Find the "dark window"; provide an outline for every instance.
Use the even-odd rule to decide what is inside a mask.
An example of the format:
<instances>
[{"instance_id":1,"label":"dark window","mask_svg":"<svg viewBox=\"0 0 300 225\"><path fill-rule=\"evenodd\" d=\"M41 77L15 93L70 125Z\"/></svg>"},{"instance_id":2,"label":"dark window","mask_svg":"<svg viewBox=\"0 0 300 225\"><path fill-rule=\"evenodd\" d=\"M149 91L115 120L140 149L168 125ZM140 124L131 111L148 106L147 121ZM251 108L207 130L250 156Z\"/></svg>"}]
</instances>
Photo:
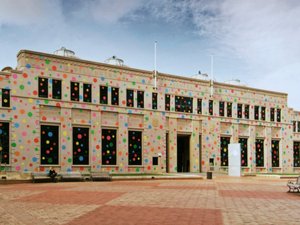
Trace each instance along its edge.
<instances>
[{"instance_id":1,"label":"dark window","mask_svg":"<svg viewBox=\"0 0 300 225\"><path fill-rule=\"evenodd\" d=\"M89 163L89 128L75 127L73 127L73 165L88 165Z\"/></svg>"},{"instance_id":2,"label":"dark window","mask_svg":"<svg viewBox=\"0 0 300 225\"><path fill-rule=\"evenodd\" d=\"M58 165L59 163L59 126L43 125L41 125L41 135L40 133L41 139L41 164L44 165Z\"/></svg>"},{"instance_id":3,"label":"dark window","mask_svg":"<svg viewBox=\"0 0 300 225\"><path fill-rule=\"evenodd\" d=\"M128 161L129 165L142 165L142 132L140 131L129 131L128 134Z\"/></svg>"},{"instance_id":4,"label":"dark window","mask_svg":"<svg viewBox=\"0 0 300 225\"><path fill-rule=\"evenodd\" d=\"M181 112L192 113L193 111L193 98L189 97L177 96L175 96L175 111L177 112Z\"/></svg>"},{"instance_id":5,"label":"dark window","mask_svg":"<svg viewBox=\"0 0 300 225\"><path fill-rule=\"evenodd\" d=\"M272 108L270 110L270 121L275 121L275 110L276 109Z\"/></svg>"},{"instance_id":6,"label":"dark window","mask_svg":"<svg viewBox=\"0 0 300 225\"><path fill-rule=\"evenodd\" d=\"M296 132L296 128L297 122L295 121L293 121L293 132Z\"/></svg>"},{"instance_id":7,"label":"dark window","mask_svg":"<svg viewBox=\"0 0 300 225\"><path fill-rule=\"evenodd\" d=\"M153 163L151 163L155 166L159 165L158 164L158 157L153 157Z\"/></svg>"},{"instance_id":8,"label":"dark window","mask_svg":"<svg viewBox=\"0 0 300 225\"><path fill-rule=\"evenodd\" d=\"M202 99L198 99L197 102L197 112L198 114L202 114Z\"/></svg>"},{"instance_id":9,"label":"dark window","mask_svg":"<svg viewBox=\"0 0 300 225\"><path fill-rule=\"evenodd\" d=\"M277 122L281 122L281 109L277 109Z\"/></svg>"},{"instance_id":10,"label":"dark window","mask_svg":"<svg viewBox=\"0 0 300 225\"><path fill-rule=\"evenodd\" d=\"M52 82L52 98L55 99L61 99L62 97L62 92L61 94L62 88L62 81L60 80L53 79Z\"/></svg>"},{"instance_id":11,"label":"dark window","mask_svg":"<svg viewBox=\"0 0 300 225\"><path fill-rule=\"evenodd\" d=\"M228 166L228 146L230 143L230 137L221 137L221 141L220 148L221 146L220 152L221 150L221 166Z\"/></svg>"},{"instance_id":12,"label":"dark window","mask_svg":"<svg viewBox=\"0 0 300 225\"><path fill-rule=\"evenodd\" d=\"M233 103L229 102L227 104L227 117L232 117L232 104Z\"/></svg>"},{"instance_id":13,"label":"dark window","mask_svg":"<svg viewBox=\"0 0 300 225\"><path fill-rule=\"evenodd\" d=\"M165 109L166 111L170 111L170 95L169 94L165 94Z\"/></svg>"},{"instance_id":14,"label":"dark window","mask_svg":"<svg viewBox=\"0 0 300 225\"><path fill-rule=\"evenodd\" d=\"M219 103L219 114L220 116L224 116L225 115L224 112L225 103L222 101L220 102Z\"/></svg>"},{"instance_id":15,"label":"dark window","mask_svg":"<svg viewBox=\"0 0 300 225\"><path fill-rule=\"evenodd\" d=\"M265 118L266 108L265 107L261 107L261 120L265 120Z\"/></svg>"},{"instance_id":16,"label":"dark window","mask_svg":"<svg viewBox=\"0 0 300 225\"><path fill-rule=\"evenodd\" d=\"M264 140L262 139L256 139L255 145L256 153L256 166L259 167L263 167L264 165Z\"/></svg>"},{"instance_id":17,"label":"dark window","mask_svg":"<svg viewBox=\"0 0 300 225\"><path fill-rule=\"evenodd\" d=\"M241 166L245 166L243 167L247 166L247 156L248 154L247 155L248 149L247 151L248 147L247 149L248 144L246 143L248 143L248 139L246 138L239 138L239 142L241 146Z\"/></svg>"},{"instance_id":18,"label":"dark window","mask_svg":"<svg viewBox=\"0 0 300 225\"><path fill-rule=\"evenodd\" d=\"M10 90L8 89L2 89L2 107L10 107Z\"/></svg>"},{"instance_id":19,"label":"dark window","mask_svg":"<svg viewBox=\"0 0 300 225\"><path fill-rule=\"evenodd\" d=\"M157 93L152 93L152 109L157 109Z\"/></svg>"},{"instance_id":20,"label":"dark window","mask_svg":"<svg viewBox=\"0 0 300 225\"><path fill-rule=\"evenodd\" d=\"M43 78L39 77L38 80L39 84L38 91L39 97L46 98L48 98L48 78Z\"/></svg>"},{"instance_id":21,"label":"dark window","mask_svg":"<svg viewBox=\"0 0 300 225\"><path fill-rule=\"evenodd\" d=\"M5 122L0 122L0 163L5 164L9 164L9 146L10 148L9 141L10 134L9 129L9 123Z\"/></svg>"},{"instance_id":22,"label":"dark window","mask_svg":"<svg viewBox=\"0 0 300 225\"><path fill-rule=\"evenodd\" d=\"M77 82L71 82L71 100L74 101L79 101L79 83Z\"/></svg>"},{"instance_id":23,"label":"dark window","mask_svg":"<svg viewBox=\"0 0 300 225\"><path fill-rule=\"evenodd\" d=\"M271 153L272 157L272 167L279 167L279 140L272 140L271 142L272 154Z\"/></svg>"},{"instance_id":24,"label":"dark window","mask_svg":"<svg viewBox=\"0 0 300 225\"><path fill-rule=\"evenodd\" d=\"M86 102L91 102L92 100L92 85L90 84L83 84L83 101Z\"/></svg>"},{"instance_id":25,"label":"dark window","mask_svg":"<svg viewBox=\"0 0 300 225\"><path fill-rule=\"evenodd\" d=\"M108 90L107 86L100 86L100 104L108 104Z\"/></svg>"},{"instance_id":26,"label":"dark window","mask_svg":"<svg viewBox=\"0 0 300 225\"><path fill-rule=\"evenodd\" d=\"M255 106L254 111L254 118L255 120L259 120L259 106Z\"/></svg>"},{"instance_id":27,"label":"dark window","mask_svg":"<svg viewBox=\"0 0 300 225\"><path fill-rule=\"evenodd\" d=\"M105 165L116 165L117 147L116 134L116 130L108 129L102 129L102 164Z\"/></svg>"},{"instance_id":28,"label":"dark window","mask_svg":"<svg viewBox=\"0 0 300 225\"><path fill-rule=\"evenodd\" d=\"M237 107L237 116L238 118L242 118L242 109L243 105L242 104L238 104Z\"/></svg>"},{"instance_id":29,"label":"dark window","mask_svg":"<svg viewBox=\"0 0 300 225\"><path fill-rule=\"evenodd\" d=\"M137 107L140 108L144 108L144 91L137 91Z\"/></svg>"},{"instance_id":30,"label":"dark window","mask_svg":"<svg viewBox=\"0 0 300 225\"><path fill-rule=\"evenodd\" d=\"M119 88L113 87L111 89L111 104L114 105L119 105Z\"/></svg>"},{"instance_id":31,"label":"dark window","mask_svg":"<svg viewBox=\"0 0 300 225\"><path fill-rule=\"evenodd\" d=\"M126 97L127 95L127 106L130 107L134 107L134 91L132 90L127 90L126 95L127 93Z\"/></svg>"},{"instance_id":32,"label":"dark window","mask_svg":"<svg viewBox=\"0 0 300 225\"><path fill-rule=\"evenodd\" d=\"M249 119L250 111L250 106L249 105L245 105L245 111L244 116L245 114L245 119Z\"/></svg>"},{"instance_id":33,"label":"dark window","mask_svg":"<svg viewBox=\"0 0 300 225\"><path fill-rule=\"evenodd\" d=\"M298 121L297 124L297 132L300 132L300 121Z\"/></svg>"},{"instance_id":34,"label":"dark window","mask_svg":"<svg viewBox=\"0 0 300 225\"><path fill-rule=\"evenodd\" d=\"M209 115L213 115L213 100L209 100Z\"/></svg>"},{"instance_id":35,"label":"dark window","mask_svg":"<svg viewBox=\"0 0 300 225\"><path fill-rule=\"evenodd\" d=\"M294 165L294 167L300 167L300 142L294 142L293 149Z\"/></svg>"}]
</instances>

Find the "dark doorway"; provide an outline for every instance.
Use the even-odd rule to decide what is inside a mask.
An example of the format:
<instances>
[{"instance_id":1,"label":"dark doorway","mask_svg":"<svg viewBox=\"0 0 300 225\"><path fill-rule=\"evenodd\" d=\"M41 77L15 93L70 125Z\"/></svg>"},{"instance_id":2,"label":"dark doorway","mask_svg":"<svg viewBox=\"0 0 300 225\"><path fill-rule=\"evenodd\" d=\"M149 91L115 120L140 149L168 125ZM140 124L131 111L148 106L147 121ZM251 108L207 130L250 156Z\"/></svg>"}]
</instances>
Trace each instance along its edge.
<instances>
[{"instance_id":1,"label":"dark doorway","mask_svg":"<svg viewBox=\"0 0 300 225\"><path fill-rule=\"evenodd\" d=\"M169 135L170 134L166 133L166 172L169 173Z\"/></svg>"},{"instance_id":2,"label":"dark doorway","mask_svg":"<svg viewBox=\"0 0 300 225\"><path fill-rule=\"evenodd\" d=\"M190 135L178 135L177 138L177 172L189 172L190 170L190 156L189 158L190 150Z\"/></svg>"}]
</instances>

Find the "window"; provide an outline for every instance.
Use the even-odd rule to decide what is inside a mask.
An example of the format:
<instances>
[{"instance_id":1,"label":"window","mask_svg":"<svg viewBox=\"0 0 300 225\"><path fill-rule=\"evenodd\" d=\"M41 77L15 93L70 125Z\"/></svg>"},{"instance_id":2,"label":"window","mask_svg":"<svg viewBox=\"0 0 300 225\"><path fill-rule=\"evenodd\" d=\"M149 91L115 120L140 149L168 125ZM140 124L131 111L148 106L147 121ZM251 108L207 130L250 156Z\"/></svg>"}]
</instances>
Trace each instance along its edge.
<instances>
[{"instance_id":1,"label":"window","mask_svg":"<svg viewBox=\"0 0 300 225\"><path fill-rule=\"evenodd\" d=\"M294 163L294 167L300 167L300 142L294 142L293 147L293 153Z\"/></svg>"},{"instance_id":2,"label":"window","mask_svg":"<svg viewBox=\"0 0 300 225\"><path fill-rule=\"evenodd\" d=\"M293 121L293 132L296 132L296 128L297 122L295 121Z\"/></svg>"},{"instance_id":3,"label":"window","mask_svg":"<svg viewBox=\"0 0 300 225\"><path fill-rule=\"evenodd\" d=\"M59 126L49 125L41 125L41 129L40 133L41 139L40 147L41 151L41 164L44 165L58 165L59 163Z\"/></svg>"},{"instance_id":4,"label":"window","mask_svg":"<svg viewBox=\"0 0 300 225\"><path fill-rule=\"evenodd\" d=\"M116 130L108 129L102 129L102 164L105 165L116 165L117 148L116 133L117 133Z\"/></svg>"},{"instance_id":5,"label":"window","mask_svg":"<svg viewBox=\"0 0 300 225\"><path fill-rule=\"evenodd\" d=\"M0 122L0 162L3 164L9 164L10 160L9 155L9 146L10 148L9 141L10 134L9 129L9 123L5 122Z\"/></svg>"},{"instance_id":6,"label":"window","mask_svg":"<svg viewBox=\"0 0 300 225\"><path fill-rule=\"evenodd\" d=\"M129 131L128 134L128 161L129 165L142 165L142 132L140 131Z\"/></svg>"},{"instance_id":7,"label":"window","mask_svg":"<svg viewBox=\"0 0 300 225\"><path fill-rule=\"evenodd\" d=\"M232 117L232 103L231 102L227 102L227 117Z\"/></svg>"},{"instance_id":8,"label":"window","mask_svg":"<svg viewBox=\"0 0 300 225\"><path fill-rule=\"evenodd\" d=\"M137 91L137 107L140 108L144 108L144 91Z\"/></svg>"},{"instance_id":9,"label":"window","mask_svg":"<svg viewBox=\"0 0 300 225\"><path fill-rule=\"evenodd\" d=\"M71 93L71 100L74 101L79 101L79 83L77 82L71 82L71 91L70 89Z\"/></svg>"},{"instance_id":10,"label":"window","mask_svg":"<svg viewBox=\"0 0 300 225\"><path fill-rule=\"evenodd\" d=\"M245 111L244 116L245 114L245 119L249 119L250 111L250 106L249 105L245 105Z\"/></svg>"},{"instance_id":11,"label":"window","mask_svg":"<svg viewBox=\"0 0 300 225\"><path fill-rule=\"evenodd\" d=\"M198 114L202 114L202 99L198 99L197 102L197 112Z\"/></svg>"},{"instance_id":12,"label":"window","mask_svg":"<svg viewBox=\"0 0 300 225\"><path fill-rule=\"evenodd\" d=\"M281 122L281 109L277 109L277 122Z\"/></svg>"},{"instance_id":13,"label":"window","mask_svg":"<svg viewBox=\"0 0 300 225\"><path fill-rule=\"evenodd\" d=\"M263 167L264 165L264 140L262 139L256 139L255 145L256 153L256 166L259 167Z\"/></svg>"},{"instance_id":14,"label":"window","mask_svg":"<svg viewBox=\"0 0 300 225\"><path fill-rule=\"evenodd\" d=\"M100 86L100 104L108 104L108 90L107 86Z\"/></svg>"},{"instance_id":15,"label":"window","mask_svg":"<svg viewBox=\"0 0 300 225\"><path fill-rule=\"evenodd\" d=\"M242 111L243 105L242 104L238 104L237 107L237 116L238 118L242 118Z\"/></svg>"},{"instance_id":16,"label":"window","mask_svg":"<svg viewBox=\"0 0 300 225\"><path fill-rule=\"evenodd\" d=\"M193 98L191 97L175 96L175 111L177 112L181 112L192 113L193 111Z\"/></svg>"},{"instance_id":17,"label":"window","mask_svg":"<svg viewBox=\"0 0 300 225\"><path fill-rule=\"evenodd\" d=\"M272 167L279 167L279 140L272 140L271 143L272 155L271 153L272 157Z\"/></svg>"},{"instance_id":18,"label":"window","mask_svg":"<svg viewBox=\"0 0 300 225\"><path fill-rule=\"evenodd\" d=\"M152 93L152 109L157 109L157 93Z\"/></svg>"},{"instance_id":19,"label":"window","mask_svg":"<svg viewBox=\"0 0 300 225\"><path fill-rule=\"evenodd\" d=\"M55 99L61 99L62 97L62 82L61 80L53 79L52 82L52 98Z\"/></svg>"},{"instance_id":20,"label":"window","mask_svg":"<svg viewBox=\"0 0 300 225\"><path fill-rule=\"evenodd\" d=\"M43 78L39 77L38 80L39 83L38 92L39 97L46 98L48 98L48 78Z\"/></svg>"},{"instance_id":21,"label":"window","mask_svg":"<svg viewBox=\"0 0 300 225\"><path fill-rule=\"evenodd\" d=\"M127 107L134 107L134 91L132 90L128 90L128 88L126 94L127 98L126 97L127 101Z\"/></svg>"},{"instance_id":22,"label":"window","mask_svg":"<svg viewBox=\"0 0 300 225\"><path fill-rule=\"evenodd\" d=\"M220 116L224 116L224 111L225 103L222 101L220 101L219 104L219 114Z\"/></svg>"},{"instance_id":23,"label":"window","mask_svg":"<svg viewBox=\"0 0 300 225\"><path fill-rule=\"evenodd\" d=\"M266 107L261 107L261 120L264 120L265 122L265 119Z\"/></svg>"},{"instance_id":24,"label":"window","mask_svg":"<svg viewBox=\"0 0 300 225\"><path fill-rule=\"evenodd\" d=\"M119 105L119 88L113 87L111 89L111 104L114 105Z\"/></svg>"},{"instance_id":25,"label":"window","mask_svg":"<svg viewBox=\"0 0 300 225\"><path fill-rule=\"evenodd\" d=\"M213 100L209 100L209 115L213 115Z\"/></svg>"},{"instance_id":26,"label":"window","mask_svg":"<svg viewBox=\"0 0 300 225\"><path fill-rule=\"evenodd\" d=\"M255 120L259 120L259 106L255 106L254 111L254 118Z\"/></svg>"},{"instance_id":27,"label":"window","mask_svg":"<svg viewBox=\"0 0 300 225\"><path fill-rule=\"evenodd\" d=\"M2 107L10 107L10 90L8 89L2 89Z\"/></svg>"},{"instance_id":28,"label":"window","mask_svg":"<svg viewBox=\"0 0 300 225\"><path fill-rule=\"evenodd\" d=\"M86 102L91 102L92 100L92 85L90 84L83 84L83 101Z\"/></svg>"},{"instance_id":29,"label":"window","mask_svg":"<svg viewBox=\"0 0 300 225\"><path fill-rule=\"evenodd\" d=\"M157 166L158 164L158 157L153 157L152 164L152 165Z\"/></svg>"},{"instance_id":30,"label":"window","mask_svg":"<svg viewBox=\"0 0 300 225\"><path fill-rule=\"evenodd\" d=\"M241 166L242 166L246 167L247 165L247 157L248 147L247 149L248 144L246 143L248 143L248 139L246 138L239 138L239 142L241 146Z\"/></svg>"},{"instance_id":31,"label":"window","mask_svg":"<svg viewBox=\"0 0 300 225\"><path fill-rule=\"evenodd\" d=\"M221 145L220 143L221 150L220 148L221 156L221 166L228 166L228 146L230 143L230 137L221 137Z\"/></svg>"},{"instance_id":32,"label":"window","mask_svg":"<svg viewBox=\"0 0 300 225\"><path fill-rule=\"evenodd\" d=\"M73 165L88 165L89 163L89 128L77 127L73 127Z\"/></svg>"},{"instance_id":33,"label":"window","mask_svg":"<svg viewBox=\"0 0 300 225\"><path fill-rule=\"evenodd\" d=\"M165 94L165 109L166 111L170 111L170 95L169 94Z\"/></svg>"},{"instance_id":34,"label":"window","mask_svg":"<svg viewBox=\"0 0 300 225\"><path fill-rule=\"evenodd\" d=\"M271 122L275 121L275 110L276 109L272 108L270 110L270 121L273 121Z\"/></svg>"},{"instance_id":35,"label":"window","mask_svg":"<svg viewBox=\"0 0 300 225\"><path fill-rule=\"evenodd\" d=\"M298 121L297 124L298 125L297 128L297 132L300 132L300 121Z\"/></svg>"}]
</instances>

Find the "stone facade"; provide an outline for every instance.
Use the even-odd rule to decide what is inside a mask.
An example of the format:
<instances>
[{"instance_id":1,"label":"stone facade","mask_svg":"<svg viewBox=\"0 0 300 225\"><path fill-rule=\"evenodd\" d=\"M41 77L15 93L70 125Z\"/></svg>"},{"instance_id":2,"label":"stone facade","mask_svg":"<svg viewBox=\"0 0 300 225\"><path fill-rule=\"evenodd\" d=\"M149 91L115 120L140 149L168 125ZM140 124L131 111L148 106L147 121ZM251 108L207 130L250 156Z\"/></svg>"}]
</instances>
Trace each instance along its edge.
<instances>
[{"instance_id":1,"label":"stone facade","mask_svg":"<svg viewBox=\"0 0 300 225\"><path fill-rule=\"evenodd\" d=\"M294 142L300 141L300 122L298 131L299 113L287 107L287 94L241 86L158 73L157 78L157 85L155 89L153 72L135 69L124 66L116 66L73 58L24 50L18 53L18 64L16 70L7 70L0 72L1 103L0 110L0 133L2 144L2 169L24 173L47 170L51 166L60 171L109 171L113 173L153 173L176 172L203 172L213 169L217 171L226 171L228 164L228 144L241 142L244 147L242 169L244 173L266 172L271 173L284 173L299 172L300 166L297 162L299 154Z\"/></svg>"}]
</instances>

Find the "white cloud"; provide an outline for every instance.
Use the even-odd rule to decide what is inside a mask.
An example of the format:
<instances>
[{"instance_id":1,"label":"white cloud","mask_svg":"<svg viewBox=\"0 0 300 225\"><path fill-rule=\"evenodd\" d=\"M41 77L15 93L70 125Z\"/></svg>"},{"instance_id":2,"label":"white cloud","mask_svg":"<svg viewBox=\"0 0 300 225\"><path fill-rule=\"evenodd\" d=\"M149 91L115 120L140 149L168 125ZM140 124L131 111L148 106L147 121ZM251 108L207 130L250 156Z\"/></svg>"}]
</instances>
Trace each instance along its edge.
<instances>
[{"instance_id":1,"label":"white cloud","mask_svg":"<svg viewBox=\"0 0 300 225\"><path fill-rule=\"evenodd\" d=\"M0 25L16 25L20 26L29 25L40 25L52 23L55 21L63 21L63 18L61 10L60 3L58 0L47 1L37 0L18 0L14 1L10 0L0 0L1 7L0 8Z\"/></svg>"}]
</instances>

